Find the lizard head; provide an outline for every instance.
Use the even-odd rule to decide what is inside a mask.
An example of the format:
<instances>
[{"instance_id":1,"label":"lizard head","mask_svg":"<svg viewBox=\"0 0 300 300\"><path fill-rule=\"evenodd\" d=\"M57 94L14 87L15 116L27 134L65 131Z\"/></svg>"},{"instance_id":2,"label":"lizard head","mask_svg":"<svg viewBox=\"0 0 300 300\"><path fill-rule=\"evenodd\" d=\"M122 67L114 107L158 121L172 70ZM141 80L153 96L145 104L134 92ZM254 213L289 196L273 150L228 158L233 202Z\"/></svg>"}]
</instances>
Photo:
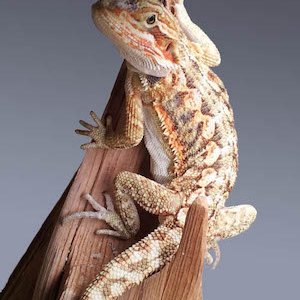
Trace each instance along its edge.
<instances>
[{"instance_id":1,"label":"lizard head","mask_svg":"<svg viewBox=\"0 0 300 300\"><path fill-rule=\"evenodd\" d=\"M92 6L92 16L95 24L98 29L113 42L129 65L139 72L158 77L164 77L172 70L176 69L179 57L180 57L178 44L182 43L186 38L174 16L167 9L163 0L100 0Z\"/></svg>"}]
</instances>

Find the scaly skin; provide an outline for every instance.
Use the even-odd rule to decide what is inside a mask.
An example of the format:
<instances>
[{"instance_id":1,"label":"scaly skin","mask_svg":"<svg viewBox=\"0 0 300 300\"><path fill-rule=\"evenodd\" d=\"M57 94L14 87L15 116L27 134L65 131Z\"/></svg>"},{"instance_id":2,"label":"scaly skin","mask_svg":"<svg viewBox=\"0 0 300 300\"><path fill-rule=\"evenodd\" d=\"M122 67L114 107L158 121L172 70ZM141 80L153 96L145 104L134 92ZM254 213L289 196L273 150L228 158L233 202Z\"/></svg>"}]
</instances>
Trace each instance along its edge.
<instances>
[{"instance_id":1,"label":"scaly skin","mask_svg":"<svg viewBox=\"0 0 300 300\"><path fill-rule=\"evenodd\" d=\"M202 30L190 20L180 0L161 1L157 0L103 0L93 5L92 11L95 24L117 47L127 62L128 68L126 83L126 125L123 133L117 134L107 129L96 115L91 113L97 127L81 121L88 131L78 130L77 133L89 136L94 140L90 143L86 144L82 148L126 148L135 146L143 139L151 157L151 171L154 181L130 172L120 172L115 181L115 203L118 213L114 211L110 197L106 194L107 208L101 207L90 195L85 196L97 212L85 212L73 214L65 219L92 217L106 221L113 229L97 231L101 234L108 234L128 239L139 231L139 217L133 201L138 202L145 210L163 217L160 225L154 232L113 259L101 272L87 289L82 299L115 299L132 286L139 283L152 273L159 270L172 259L179 246L188 209L196 198L207 199L209 206L209 217L207 238L207 250L212 248L216 254L214 266L219 262L220 252L217 244L218 240L234 236L248 229L256 216L256 211L250 204L233 207L225 207L225 202L235 182L237 170L237 139L233 116L227 93L221 81L209 68L220 63L219 51ZM207 260L211 263L213 258L207 253Z\"/></svg>"}]
</instances>

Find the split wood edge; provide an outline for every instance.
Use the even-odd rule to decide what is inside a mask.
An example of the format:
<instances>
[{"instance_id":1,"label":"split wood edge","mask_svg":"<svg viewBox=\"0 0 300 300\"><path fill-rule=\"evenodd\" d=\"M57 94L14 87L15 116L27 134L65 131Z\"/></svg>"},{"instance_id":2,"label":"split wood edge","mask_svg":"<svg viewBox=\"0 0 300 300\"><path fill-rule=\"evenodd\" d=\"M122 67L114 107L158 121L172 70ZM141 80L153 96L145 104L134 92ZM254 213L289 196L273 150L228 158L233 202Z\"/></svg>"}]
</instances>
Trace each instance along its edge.
<instances>
[{"instance_id":1,"label":"split wood edge","mask_svg":"<svg viewBox=\"0 0 300 300\"><path fill-rule=\"evenodd\" d=\"M102 268L104 264L114 257L115 252L121 252L137 240L123 241L108 237L96 237L93 232L101 227L101 222L88 220L70 222L70 224L61 225L60 220L66 214L91 208L81 199L81 195L86 192L90 192L102 203L102 191L111 191L113 180L116 174L123 170L138 172L142 169L149 169L145 163L145 156L146 152L143 145L132 149L119 151L113 150L88 150L78 171L55 207L45 222L9 279L8 283L0 295L0 299L8 299L12 300L25 299L41 300L48 299L74 300L79 298L88 284ZM163 300L180 299L202 300L202 275L206 242L207 218L207 205L197 202L192 207L188 215L187 223L179 250L173 262L168 265L160 272L147 279L140 285L127 292L121 299L134 300L142 299L146 300L159 299ZM104 115L109 114L117 121L117 129L122 127L121 113L124 96L124 82L127 68L123 65L117 79ZM153 218L143 212L142 220L146 225L143 229L142 236L153 229Z\"/></svg>"},{"instance_id":2,"label":"split wood edge","mask_svg":"<svg viewBox=\"0 0 300 300\"><path fill-rule=\"evenodd\" d=\"M208 207L206 201L196 200L188 213L187 220L184 230L182 240L179 248L173 261L167 265L158 273L148 278L139 286L135 287L127 292L124 296L119 299L124 300L173 300L177 299L192 300L202 300L202 277L204 266L204 259L206 251L206 239L208 216Z\"/></svg>"}]
</instances>

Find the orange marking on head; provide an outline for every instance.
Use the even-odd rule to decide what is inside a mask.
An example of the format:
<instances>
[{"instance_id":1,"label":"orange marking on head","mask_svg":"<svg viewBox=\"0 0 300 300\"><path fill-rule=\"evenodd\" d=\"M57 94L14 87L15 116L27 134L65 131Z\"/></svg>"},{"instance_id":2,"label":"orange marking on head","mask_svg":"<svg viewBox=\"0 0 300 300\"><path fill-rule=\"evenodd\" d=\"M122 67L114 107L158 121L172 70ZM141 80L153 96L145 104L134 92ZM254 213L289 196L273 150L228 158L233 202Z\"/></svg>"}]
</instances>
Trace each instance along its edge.
<instances>
[{"instance_id":1,"label":"orange marking on head","mask_svg":"<svg viewBox=\"0 0 300 300\"><path fill-rule=\"evenodd\" d=\"M149 47L151 46L151 44L148 40L141 38L139 41L140 44L144 46Z\"/></svg>"},{"instance_id":2,"label":"orange marking on head","mask_svg":"<svg viewBox=\"0 0 300 300\"><path fill-rule=\"evenodd\" d=\"M165 58L170 61L172 62L176 62L175 61L174 57L171 52L166 50L162 50L163 53Z\"/></svg>"},{"instance_id":3,"label":"orange marking on head","mask_svg":"<svg viewBox=\"0 0 300 300\"><path fill-rule=\"evenodd\" d=\"M151 34L156 38L154 39L158 39L162 37L165 37L165 34L162 33L158 26L156 26L152 28L150 32L151 32Z\"/></svg>"},{"instance_id":4,"label":"orange marking on head","mask_svg":"<svg viewBox=\"0 0 300 300\"><path fill-rule=\"evenodd\" d=\"M170 51L170 47L171 43L170 42L165 34L161 32L158 26L152 28L151 33L154 37L157 45L158 47L162 52L165 58L170 61L174 62L174 58Z\"/></svg>"}]
</instances>

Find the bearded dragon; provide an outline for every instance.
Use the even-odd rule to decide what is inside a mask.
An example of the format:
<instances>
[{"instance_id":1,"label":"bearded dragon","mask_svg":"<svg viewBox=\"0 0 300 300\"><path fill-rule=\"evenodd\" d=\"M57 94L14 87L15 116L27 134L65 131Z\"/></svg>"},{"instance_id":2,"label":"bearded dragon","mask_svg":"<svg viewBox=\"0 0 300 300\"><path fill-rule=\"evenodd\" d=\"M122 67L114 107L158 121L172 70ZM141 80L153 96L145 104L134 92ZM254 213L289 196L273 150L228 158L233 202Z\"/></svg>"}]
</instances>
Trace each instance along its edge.
<instances>
[{"instance_id":1,"label":"bearded dragon","mask_svg":"<svg viewBox=\"0 0 300 300\"><path fill-rule=\"evenodd\" d=\"M116 212L110 196L105 194L106 208L101 206L89 195L85 196L96 212L80 212L67 216L65 220L89 217L104 220L112 229L97 230L97 234L106 234L127 239L137 234L141 222L134 201L147 211L160 216L160 224L157 229L109 262L87 289L81 299L116 299L132 286L140 283L151 274L161 269L167 262L171 261L179 246L188 210L196 199L205 199L208 203L207 260L210 264L214 261L208 251L212 248L215 252L215 267L220 259L219 240L232 237L248 229L256 217L256 209L249 204L225 208L225 202L236 180L238 159L237 146L237 138L232 109L229 103L228 95L222 82L210 68L220 63L220 55L215 45L201 29L191 21L181 0L102 0L92 5L92 16L96 26L117 48L127 63L127 74L125 86L126 102L126 125L122 133L113 132L110 128L111 118L106 119L106 127L95 113L90 113L97 126L80 121L88 130L76 130L77 133L92 138L91 142L83 145L82 148L123 149L137 146L143 139L151 158L151 173L154 180L126 171L119 173L115 179L115 197Z\"/></svg>"}]
</instances>

